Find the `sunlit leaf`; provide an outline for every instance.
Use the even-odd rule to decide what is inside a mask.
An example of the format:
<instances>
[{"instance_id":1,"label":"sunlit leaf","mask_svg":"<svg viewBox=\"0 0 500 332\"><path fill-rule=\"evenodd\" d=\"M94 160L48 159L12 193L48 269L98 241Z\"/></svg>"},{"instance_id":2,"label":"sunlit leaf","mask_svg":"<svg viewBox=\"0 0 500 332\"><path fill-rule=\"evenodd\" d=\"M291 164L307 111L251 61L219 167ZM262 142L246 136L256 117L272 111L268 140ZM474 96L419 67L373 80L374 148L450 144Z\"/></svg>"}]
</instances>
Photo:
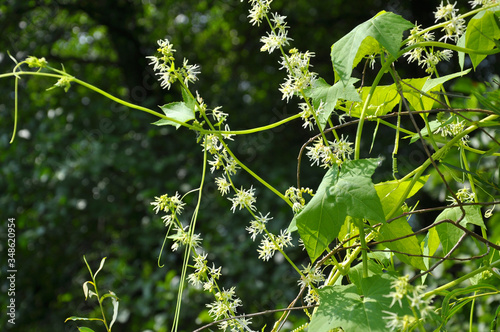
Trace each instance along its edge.
<instances>
[{"instance_id":1,"label":"sunlit leaf","mask_svg":"<svg viewBox=\"0 0 500 332\"><path fill-rule=\"evenodd\" d=\"M371 98L370 103L366 111L366 116L377 116L384 115L392 111L394 107L398 104L400 100L400 96L397 89L396 84L390 85L381 85L376 87L373 93ZM350 115L354 117L360 117L363 107L363 103L348 103L347 107L350 111ZM361 92L361 96L362 100L366 100L370 91L371 87L363 87Z\"/></svg>"},{"instance_id":2,"label":"sunlit leaf","mask_svg":"<svg viewBox=\"0 0 500 332\"><path fill-rule=\"evenodd\" d=\"M77 321L81 320L84 321L103 321L102 319L98 318L87 318L83 317L71 316L72 317L68 317L65 321L66 323L68 320Z\"/></svg>"},{"instance_id":3,"label":"sunlit leaf","mask_svg":"<svg viewBox=\"0 0 500 332\"><path fill-rule=\"evenodd\" d=\"M383 224L379 231L378 241L390 240L398 238L402 238L400 240L381 243L387 248L394 251L397 257L403 262L421 270L425 270L425 265L422 259L422 250L419 242L416 236L404 237L413 233L412 229L405 217L402 217L391 222ZM401 213L402 209L398 212Z\"/></svg>"},{"instance_id":4,"label":"sunlit leaf","mask_svg":"<svg viewBox=\"0 0 500 332\"><path fill-rule=\"evenodd\" d=\"M498 6L487 10L480 11L468 23L465 35L465 47L477 50L488 50L493 49L496 45L496 41L500 39L500 28L494 11L500 11L500 6ZM471 53L469 56L475 69L480 63L487 56L483 54L477 54Z\"/></svg>"},{"instance_id":5,"label":"sunlit leaf","mask_svg":"<svg viewBox=\"0 0 500 332\"><path fill-rule=\"evenodd\" d=\"M378 164L378 159L361 159L363 160L346 161L340 170L335 166L330 169L324 177L314 196L304 209L294 218L299 232L310 257L312 261L318 258L325 249L337 236L347 216L355 218L372 220L378 222L384 222L384 213L380 200L374 187L371 178Z\"/></svg>"},{"instance_id":6,"label":"sunlit leaf","mask_svg":"<svg viewBox=\"0 0 500 332\"><path fill-rule=\"evenodd\" d=\"M388 12L381 12L376 16L369 20L359 25L333 45L331 51L331 57L335 72L337 73L343 83L347 84L351 75L354 63L359 49L366 37L372 37L394 57L397 58L397 54L400 48L404 31L413 27L414 25L398 15Z\"/></svg>"},{"instance_id":7,"label":"sunlit leaf","mask_svg":"<svg viewBox=\"0 0 500 332\"><path fill-rule=\"evenodd\" d=\"M100 265L98 269L95 273L94 275L94 279L95 279L97 275L103 267L106 259L108 257L104 257L104 259L103 257L100 263Z\"/></svg>"},{"instance_id":8,"label":"sunlit leaf","mask_svg":"<svg viewBox=\"0 0 500 332\"><path fill-rule=\"evenodd\" d=\"M81 332L94 332L94 330L87 327L78 327L78 330Z\"/></svg>"},{"instance_id":9,"label":"sunlit leaf","mask_svg":"<svg viewBox=\"0 0 500 332\"><path fill-rule=\"evenodd\" d=\"M438 225L430 230L430 232L437 232L442 245L444 254L447 254L456 244L464 232L449 222L445 222ZM462 206L466 212L459 225L465 226L468 224L473 224L486 229L479 206L473 205ZM459 207L446 209L436 217L436 222L447 219L457 222L462 217L463 213Z\"/></svg>"},{"instance_id":10,"label":"sunlit leaf","mask_svg":"<svg viewBox=\"0 0 500 332\"><path fill-rule=\"evenodd\" d=\"M116 296L116 294L111 291L110 292L112 296L113 310L113 314L112 319L110 323L109 328L111 329L117 318L118 314L119 302Z\"/></svg>"},{"instance_id":11,"label":"sunlit leaf","mask_svg":"<svg viewBox=\"0 0 500 332\"><path fill-rule=\"evenodd\" d=\"M386 216L395 208L398 200L404 193L407 189L411 182L411 180L402 181L396 180L389 181L375 184L374 187L380 200L382 204L383 209ZM408 194L406 198L410 198L420 190L424 185L430 176L428 175L419 178L412 188Z\"/></svg>"},{"instance_id":12,"label":"sunlit leaf","mask_svg":"<svg viewBox=\"0 0 500 332\"><path fill-rule=\"evenodd\" d=\"M350 79L347 85L338 82L331 87L324 79L320 78L314 82L312 87L308 88L305 93L309 97L313 98L313 104L316 109L319 106L321 101L326 104L324 107L324 111L318 115L320 128L323 130L339 99L362 102L359 95L353 84L358 80L356 79Z\"/></svg>"},{"instance_id":13,"label":"sunlit leaf","mask_svg":"<svg viewBox=\"0 0 500 332\"><path fill-rule=\"evenodd\" d=\"M335 328L341 328L346 332L357 332L361 331L365 332L387 331L387 321L384 317L388 316L387 312L391 312L400 316L409 315L413 315L409 307L407 301L402 301L403 308L398 303L390 307L392 299L387 296L391 291L391 282L393 278L386 274L382 274L365 278L361 278L358 285L350 284L352 285L327 286L318 290L320 298L320 305L311 320L308 330L318 332L327 332Z\"/></svg>"},{"instance_id":14,"label":"sunlit leaf","mask_svg":"<svg viewBox=\"0 0 500 332\"><path fill-rule=\"evenodd\" d=\"M194 108L189 108L185 102L173 102L160 107L167 117L178 121L182 123L185 123L195 118L194 112ZM158 126L167 125L171 125L179 128L182 124L166 119L161 119L153 123Z\"/></svg>"}]
</instances>

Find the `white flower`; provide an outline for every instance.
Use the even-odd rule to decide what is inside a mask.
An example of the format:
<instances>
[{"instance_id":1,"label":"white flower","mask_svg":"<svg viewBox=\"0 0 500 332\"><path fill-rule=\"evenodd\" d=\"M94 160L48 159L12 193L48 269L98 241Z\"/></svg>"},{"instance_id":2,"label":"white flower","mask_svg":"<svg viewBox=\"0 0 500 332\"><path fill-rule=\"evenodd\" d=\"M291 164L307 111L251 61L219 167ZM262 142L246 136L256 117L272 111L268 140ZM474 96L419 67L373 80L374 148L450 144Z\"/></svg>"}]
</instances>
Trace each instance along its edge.
<instances>
[{"instance_id":1,"label":"white flower","mask_svg":"<svg viewBox=\"0 0 500 332\"><path fill-rule=\"evenodd\" d=\"M221 155L215 154L213 156L214 159L209 161L208 162L211 167L210 169L212 174L216 169L217 171L219 168L224 166L223 161L220 156Z\"/></svg>"},{"instance_id":2,"label":"white flower","mask_svg":"<svg viewBox=\"0 0 500 332\"><path fill-rule=\"evenodd\" d=\"M435 16L435 22L436 22L442 19L447 19L455 15L457 11L459 10L454 8L456 4L455 2L452 6L447 0L447 5L443 6L443 1L438 7L436 12L434 12Z\"/></svg>"},{"instance_id":3,"label":"white flower","mask_svg":"<svg viewBox=\"0 0 500 332\"><path fill-rule=\"evenodd\" d=\"M209 268L209 273L211 277L215 280L219 279L221 275L221 271L222 267L220 267L216 268L214 264L215 263L212 263L212 267Z\"/></svg>"},{"instance_id":4,"label":"white flower","mask_svg":"<svg viewBox=\"0 0 500 332\"><path fill-rule=\"evenodd\" d=\"M469 188L464 187L464 188L458 190L458 191L455 195L460 202L463 203L473 203L475 198L475 193L469 191ZM453 197L449 196L446 201L450 201L452 205L460 204Z\"/></svg>"},{"instance_id":5,"label":"white flower","mask_svg":"<svg viewBox=\"0 0 500 332\"><path fill-rule=\"evenodd\" d=\"M168 39L163 39L165 40L158 40L157 42L160 47L156 50L160 53L166 58L170 59L168 60L173 60L173 53L177 50L173 49L173 46Z\"/></svg>"},{"instance_id":6,"label":"white flower","mask_svg":"<svg viewBox=\"0 0 500 332\"><path fill-rule=\"evenodd\" d=\"M287 55L280 60L281 69L285 68L288 74L284 83L280 85L280 90L283 95L282 99L286 99L288 101L294 94L298 94L312 84L316 80L317 74L309 71L310 64L310 60L314 55L314 53L308 51L304 53L298 52L298 50L294 48L289 51L289 55Z\"/></svg>"},{"instance_id":7,"label":"white flower","mask_svg":"<svg viewBox=\"0 0 500 332\"><path fill-rule=\"evenodd\" d=\"M233 175L237 173L237 171L240 167L237 163L235 159L229 156L225 156L226 164L225 169L228 174Z\"/></svg>"},{"instance_id":8,"label":"white flower","mask_svg":"<svg viewBox=\"0 0 500 332\"><path fill-rule=\"evenodd\" d=\"M260 41L264 44L259 51L263 52L267 51L271 53L276 49L285 46L289 45L289 41L292 39L287 37L287 32L286 30L283 31L279 31L278 35L273 30L271 33L267 32L268 36L261 37Z\"/></svg>"},{"instance_id":9,"label":"white flower","mask_svg":"<svg viewBox=\"0 0 500 332\"><path fill-rule=\"evenodd\" d=\"M395 289L395 291L391 292L387 295L384 297L391 297L392 299L390 306L391 307L395 304L396 300L402 307L402 303L401 301L409 291L411 286L408 282L409 280L409 276L403 276L405 277L400 277L391 283L391 288Z\"/></svg>"},{"instance_id":10,"label":"white flower","mask_svg":"<svg viewBox=\"0 0 500 332\"><path fill-rule=\"evenodd\" d=\"M301 288L306 286L309 287L313 286L325 280L325 278L323 274L319 268L317 267L313 268L313 266L309 263L308 267L303 267L302 272L304 276L302 277L301 278L298 282Z\"/></svg>"},{"instance_id":11,"label":"white flower","mask_svg":"<svg viewBox=\"0 0 500 332\"><path fill-rule=\"evenodd\" d=\"M189 82L193 83L197 80L198 80L197 76L200 72L199 69L199 65L188 65L188 60L184 58L183 64L183 68L182 72L184 79L184 83L187 87Z\"/></svg>"},{"instance_id":12,"label":"white flower","mask_svg":"<svg viewBox=\"0 0 500 332\"><path fill-rule=\"evenodd\" d=\"M270 218L268 217L269 213L264 216L260 213L259 212L259 216L255 217L257 218L255 219L250 222L250 226L247 226L246 229L251 235L252 240L255 241L256 236L262 233L266 230L266 225L268 221L273 219L272 217Z\"/></svg>"},{"instance_id":13,"label":"white flower","mask_svg":"<svg viewBox=\"0 0 500 332\"><path fill-rule=\"evenodd\" d=\"M477 6L481 6L484 7L488 5L493 4L498 2L498 0L475 0L473 1L469 1L469 3L473 9Z\"/></svg>"},{"instance_id":14,"label":"white flower","mask_svg":"<svg viewBox=\"0 0 500 332\"><path fill-rule=\"evenodd\" d=\"M237 188L235 196L232 198L227 198L232 202L232 206L231 209L234 213L237 207L239 207L240 211L243 207L248 208L251 210L255 212L256 208L254 204L256 200L254 196L255 194L255 190L252 185L249 190L244 190L242 187L239 191Z\"/></svg>"},{"instance_id":15,"label":"white flower","mask_svg":"<svg viewBox=\"0 0 500 332\"><path fill-rule=\"evenodd\" d=\"M178 192L173 196L168 196L168 194L165 194L159 197L155 197L155 201L149 204L155 206L153 210L157 213L160 211L176 214L181 214L183 210L185 203L183 203L180 196Z\"/></svg>"},{"instance_id":16,"label":"white flower","mask_svg":"<svg viewBox=\"0 0 500 332\"><path fill-rule=\"evenodd\" d=\"M233 287L229 290L222 289L224 290L215 294L216 301L210 304L205 305L209 308L208 313L215 321L226 316L233 316L236 312L238 307L242 305L242 301L235 296L235 288Z\"/></svg>"},{"instance_id":17,"label":"white flower","mask_svg":"<svg viewBox=\"0 0 500 332\"><path fill-rule=\"evenodd\" d=\"M251 0L249 1L252 6L250 10L250 14L248 16L250 19L250 23L253 25L258 24L256 25L260 25L260 24L265 17L268 12L269 11L272 0Z\"/></svg>"},{"instance_id":18,"label":"white flower","mask_svg":"<svg viewBox=\"0 0 500 332\"><path fill-rule=\"evenodd\" d=\"M224 175L221 177L219 177L215 179L215 182L219 191L221 194L223 196L229 192L231 185L226 179Z\"/></svg>"},{"instance_id":19,"label":"white flower","mask_svg":"<svg viewBox=\"0 0 500 332\"><path fill-rule=\"evenodd\" d=\"M176 79L174 74L173 76L171 71L162 71L156 74L160 76L158 80L160 81L160 86L163 88L170 89L172 83L174 83Z\"/></svg>"},{"instance_id":20,"label":"white flower","mask_svg":"<svg viewBox=\"0 0 500 332\"><path fill-rule=\"evenodd\" d=\"M271 240L267 235L264 235L263 239L262 239L258 249L257 251L259 254L258 258L267 261L274 256L275 250L276 250L274 244Z\"/></svg>"}]
</instances>

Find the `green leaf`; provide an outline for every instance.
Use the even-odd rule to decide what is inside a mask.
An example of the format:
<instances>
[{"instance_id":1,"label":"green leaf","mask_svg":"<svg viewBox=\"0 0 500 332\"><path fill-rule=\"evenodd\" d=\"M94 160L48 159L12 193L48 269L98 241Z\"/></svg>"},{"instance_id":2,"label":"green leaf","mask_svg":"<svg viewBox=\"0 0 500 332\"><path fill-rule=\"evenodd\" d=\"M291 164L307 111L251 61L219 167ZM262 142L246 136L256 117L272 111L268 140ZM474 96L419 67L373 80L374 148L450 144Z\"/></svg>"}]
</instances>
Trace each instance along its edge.
<instances>
[{"instance_id":1,"label":"green leaf","mask_svg":"<svg viewBox=\"0 0 500 332\"><path fill-rule=\"evenodd\" d=\"M467 74L472 70L469 68L467 70L444 76L437 78L431 79L427 79L425 83L422 88L422 92L423 91L427 93L436 89L433 88L439 87L438 88L444 83L452 79L459 77L461 77Z\"/></svg>"},{"instance_id":2,"label":"green leaf","mask_svg":"<svg viewBox=\"0 0 500 332\"><path fill-rule=\"evenodd\" d=\"M460 221L460 225L465 226L468 224L473 224L481 227L486 229L482 216L481 211L479 206L475 205L467 205L463 207L465 214L464 218ZM462 215L462 211L458 206L453 208L449 208L444 210L435 220L438 221L445 219L450 219L454 221L458 221Z\"/></svg>"},{"instance_id":3,"label":"green leaf","mask_svg":"<svg viewBox=\"0 0 500 332\"><path fill-rule=\"evenodd\" d=\"M182 96L187 108L194 110L196 105L196 101L195 100L190 93L183 88L182 91Z\"/></svg>"},{"instance_id":4,"label":"green leaf","mask_svg":"<svg viewBox=\"0 0 500 332\"><path fill-rule=\"evenodd\" d=\"M402 181L398 180L389 181L380 183L374 185L375 189L380 200L386 217L396 206L397 201L404 193L407 189L411 182L411 180ZM430 175L426 175L419 178L415 184L410 191L406 198L410 198L422 188L428 179Z\"/></svg>"},{"instance_id":5,"label":"green leaf","mask_svg":"<svg viewBox=\"0 0 500 332\"><path fill-rule=\"evenodd\" d=\"M392 312L399 316L412 315L411 311L408 305L407 301L403 301L403 308L398 303L390 307L391 302L391 298L387 296L391 291L391 281L394 280L390 275L382 274L360 279L358 285L350 284L352 285L327 286L318 290L320 298L320 305L311 320L308 331L325 332L335 328L341 328L346 332L357 332L361 331L366 332L387 331L385 317L389 315L385 311Z\"/></svg>"},{"instance_id":6,"label":"green leaf","mask_svg":"<svg viewBox=\"0 0 500 332\"><path fill-rule=\"evenodd\" d=\"M371 180L371 176L374 172L378 163L378 159L362 159L364 160L346 161L340 171L334 166L326 173L314 196L305 207L294 219L301 237L312 261L316 260L333 240L337 237L346 217L350 216L354 218L366 219L380 222L384 222L384 212L376 191Z\"/></svg>"},{"instance_id":7,"label":"green leaf","mask_svg":"<svg viewBox=\"0 0 500 332\"><path fill-rule=\"evenodd\" d=\"M498 6L487 10L481 11L478 13L469 21L465 35L465 47L477 50L488 50L492 49L496 46L496 42L500 37L500 29L497 22L495 11L500 11L500 6ZM480 63L487 56L483 54L476 54L470 53L470 57L475 70Z\"/></svg>"},{"instance_id":8,"label":"green leaf","mask_svg":"<svg viewBox=\"0 0 500 332\"><path fill-rule=\"evenodd\" d=\"M115 293L111 291L109 291L112 296L113 310L113 314L112 319L110 323L109 327L110 331L117 318L118 314L119 302L117 298Z\"/></svg>"},{"instance_id":9,"label":"green leaf","mask_svg":"<svg viewBox=\"0 0 500 332\"><path fill-rule=\"evenodd\" d=\"M398 104L400 100L400 96L397 89L395 84L390 85L382 86L377 86L374 91L371 99L370 104L366 112L366 116L377 116L384 115L388 113ZM354 117L360 117L363 107L363 103L354 103L351 109L351 103L348 103L347 108L350 108L350 115ZM363 87L361 92L361 96L362 100L366 100L367 97L371 88L372 87Z\"/></svg>"},{"instance_id":10,"label":"green leaf","mask_svg":"<svg viewBox=\"0 0 500 332\"><path fill-rule=\"evenodd\" d=\"M93 277L95 278L93 279L95 279L97 275L103 267L106 259L108 257L104 257L104 259L103 257L100 263L100 265L98 269L95 273Z\"/></svg>"},{"instance_id":11,"label":"green leaf","mask_svg":"<svg viewBox=\"0 0 500 332\"><path fill-rule=\"evenodd\" d=\"M372 37L395 58L397 58L397 54L400 48L404 31L415 26L398 15L388 12L381 12L376 16L365 22L359 25L333 45L331 49L331 56L334 69L344 84L348 83L351 76L353 67L359 50L364 40L368 37Z\"/></svg>"},{"instance_id":12,"label":"green leaf","mask_svg":"<svg viewBox=\"0 0 500 332\"><path fill-rule=\"evenodd\" d=\"M367 36L362 42L356 54L356 56L353 62L353 68L355 68L363 58L368 55L377 54L381 53L383 50L377 40L370 36Z\"/></svg>"},{"instance_id":13,"label":"green leaf","mask_svg":"<svg viewBox=\"0 0 500 332\"><path fill-rule=\"evenodd\" d=\"M438 225L430 230L429 232L436 232L442 245L444 254L448 253L458 241L464 232L452 224L447 222ZM473 224L486 229L479 206L473 205L463 206L465 213L465 217L460 221L460 225L465 226L468 224ZM446 209L436 217L436 222L446 219L452 220L456 222L462 217L462 210L458 207Z\"/></svg>"},{"instance_id":14,"label":"green leaf","mask_svg":"<svg viewBox=\"0 0 500 332\"><path fill-rule=\"evenodd\" d=\"M413 79L404 79L402 86L403 94L415 111L427 110L431 109L435 101L435 100L424 95L419 91L428 92L423 90L424 85L425 85L429 78L428 76L423 78ZM435 90L439 90L438 86Z\"/></svg>"},{"instance_id":15,"label":"green leaf","mask_svg":"<svg viewBox=\"0 0 500 332\"><path fill-rule=\"evenodd\" d=\"M440 244L440 240L438 235L436 231L432 228L426 235L424 239L421 244L422 251L423 255L428 256L433 256L434 254L437 250ZM430 258L428 257L423 257L423 260L427 270L429 267ZM425 280L428 274L423 275L423 280Z\"/></svg>"},{"instance_id":16,"label":"green leaf","mask_svg":"<svg viewBox=\"0 0 500 332\"><path fill-rule=\"evenodd\" d=\"M65 321L66 323L68 320L79 321L77 320L90 321L103 321L103 319L97 318L87 318L83 317L71 316L72 317L68 317Z\"/></svg>"},{"instance_id":17,"label":"green leaf","mask_svg":"<svg viewBox=\"0 0 500 332\"><path fill-rule=\"evenodd\" d=\"M194 112L194 108L189 108L185 102L173 102L160 107L167 117L178 121L182 123L185 123L195 118ZM160 119L152 124L159 126L166 125L170 125L174 126L178 129L182 124L166 119Z\"/></svg>"},{"instance_id":18,"label":"green leaf","mask_svg":"<svg viewBox=\"0 0 500 332\"><path fill-rule=\"evenodd\" d=\"M78 330L81 332L94 332L94 330L87 327L78 327Z\"/></svg>"},{"instance_id":19,"label":"green leaf","mask_svg":"<svg viewBox=\"0 0 500 332\"><path fill-rule=\"evenodd\" d=\"M382 243L382 245L391 250L397 251L396 256L403 262L421 270L425 270L426 268L422 258L414 255L422 255L422 250L419 242L416 236L415 235L395 241ZM384 223L379 232L378 241L381 241L399 238L409 235L413 233L412 229L405 217L402 217L391 222L391 223ZM398 214L402 213L401 208ZM400 254L405 253L411 255Z\"/></svg>"},{"instance_id":20,"label":"green leaf","mask_svg":"<svg viewBox=\"0 0 500 332\"><path fill-rule=\"evenodd\" d=\"M459 65L461 70L463 70L465 65L465 53L463 52L457 52L458 54ZM465 40L466 35L464 34L462 34L458 40L457 42L457 46L465 48Z\"/></svg>"},{"instance_id":21,"label":"green leaf","mask_svg":"<svg viewBox=\"0 0 500 332\"><path fill-rule=\"evenodd\" d=\"M321 101L326 104L324 107L325 112L319 114L319 125L322 131L323 130L339 99L362 102L357 91L353 84L358 80L356 79L350 79L347 85L338 82L332 86L327 83L324 79L320 78L314 82L312 87L308 88L305 92L306 96L313 98L313 104L316 109L319 106Z\"/></svg>"},{"instance_id":22,"label":"green leaf","mask_svg":"<svg viewBox=\"0 0 500 332\"><path fill-rule=\"evenodd\" d=\"M429 126L431 130L433 133L440 127L448 123L443 124L442 122L435 120L433 120L429 122ZM411 137L410 141L410 145L411 144L419 140L420 138L419 134L418 133L413 135L407 136L405 138ZM424 128L420 130L420 134L425 138L425 137L429 136L429 134L427 128L428 127L424 127ZM450 122L454 120L452 119L447 121Z\"/></svg>"}]
</instances>

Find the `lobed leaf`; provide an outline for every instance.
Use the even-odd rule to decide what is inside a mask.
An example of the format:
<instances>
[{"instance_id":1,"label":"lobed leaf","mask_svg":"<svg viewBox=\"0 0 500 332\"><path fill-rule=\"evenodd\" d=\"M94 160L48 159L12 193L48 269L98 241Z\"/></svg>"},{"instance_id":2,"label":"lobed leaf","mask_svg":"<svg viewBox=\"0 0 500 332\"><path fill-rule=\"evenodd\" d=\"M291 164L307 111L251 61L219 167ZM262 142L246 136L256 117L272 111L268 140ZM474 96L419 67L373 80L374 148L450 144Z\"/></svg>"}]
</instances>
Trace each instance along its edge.
<instances>
[{"instance_id":1,"label":"lobed leaf","mask_svg":"<svg viewBox=\"0 0 500 332\"><path fill-rule=\"evenodd\" d=\"M381 222L385 220L384 212L379 198L371 180L378 163L378 159L365 159L361 160L346 161L340 170L335 166L328 170L318 188L315 195L302 211L291 222L295 223L309 255L312 261L316 260L328 246L338 235L346 217L365 219Z\"/></svg>"},{"instance_id":2,"label":"lobed leaf","mask_svg":"<svg viewBox=\"0 0 500 332\"><path fill-rule=\"evenodd\" d=\"M322 332L326 332L336 328L341 328L346 332L355 332L362 331L366 332L387 331L386 325L387 321L384 317L388 316L387 312L391 312L400 315L398 316L412 315L411 310L405 300L402 308L398 303L390 307L391 302L391 298L387 296L391 291L391 281L395 279L387 274L383 274L359 279L359 284L331 286L327 286L318 290L320 298L320 305L311 320L309 327L309 331Z\"/></svg>"},{"instance_id":3,"label":"lobed leaf","mask_svg":"<svg viewBox=\"0 0 500 332\"><path fill-rule=\"evenodd\" d=\"M395 58L397 58L397 54L400 48L404 31L415 26L400 16L389 12L381 12L373 18L359 25L333 45L331 49L331 56L334 69L341 81L345 84L349 82L354 64L360 48L367 37L372 37Z\"/></svg>"},{"instance_id":4,"label":"lobed leaf","mask_svg":"<svg viewBox=\"0 0 500 332\"><path fill-rule=\"evenodd\" d=\"M314 82L312 87L308 88L305 92L306 96L313 98L313 104L316 109L319 106L321 101L325 103L324 110L326 111L318 115L320 129L323 130L339 99L362 102L356 89L353 84L358 80L351 78L346 85L338 82L331 87L324 79L320 78Z\"/></svg>"}]
</instances>

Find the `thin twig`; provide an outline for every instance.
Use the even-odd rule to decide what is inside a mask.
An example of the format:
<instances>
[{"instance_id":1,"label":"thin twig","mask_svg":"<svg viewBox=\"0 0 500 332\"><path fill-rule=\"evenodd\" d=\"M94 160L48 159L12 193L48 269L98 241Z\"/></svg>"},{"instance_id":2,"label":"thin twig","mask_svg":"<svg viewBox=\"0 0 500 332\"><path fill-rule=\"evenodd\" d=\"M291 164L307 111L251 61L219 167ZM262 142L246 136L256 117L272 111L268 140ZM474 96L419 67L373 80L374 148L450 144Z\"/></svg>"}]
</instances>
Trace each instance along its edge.
<instances>
[{"instance_id":1,"label":"thin twig","mask_svg":"<svg viewBox=\"0 0 500 332\"><path fill-rule=\"evenodd\" d=\"M308 305L310 306L305 306L289 308L279 309L268 310L256 313L239 315L240 316L234 316L215 321L201 327L193 331L194 332L199 332L209 327L222 322L235 319L243 319L256 316L279 312L295 310L300 310L312 308L317 306L319 305Z\"/></svg>"}]
</instances>

